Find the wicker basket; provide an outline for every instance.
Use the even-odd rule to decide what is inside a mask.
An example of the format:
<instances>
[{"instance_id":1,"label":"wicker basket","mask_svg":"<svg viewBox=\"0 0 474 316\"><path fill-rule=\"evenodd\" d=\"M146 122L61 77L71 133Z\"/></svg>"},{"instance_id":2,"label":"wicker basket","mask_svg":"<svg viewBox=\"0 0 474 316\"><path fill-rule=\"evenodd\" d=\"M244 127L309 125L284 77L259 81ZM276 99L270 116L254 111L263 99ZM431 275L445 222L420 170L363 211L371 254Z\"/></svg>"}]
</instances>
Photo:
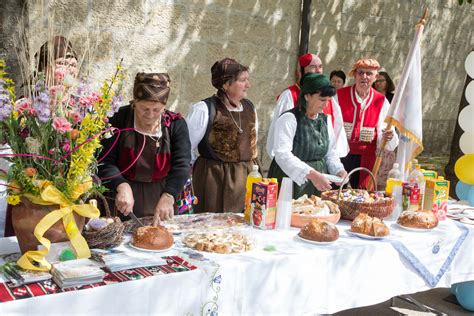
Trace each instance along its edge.
<instances>
[{"instance_id":1,"label":"wicker basket","mask_svg":"<svg viewBox=\"0 0 474 316\"><path fill-rule=\"evenodd\" d=\"M374 175L368 169L361 167L354 169L345 177L339 190L334 190L323 192L321 196L322 200L330 200L338 205L341 212L341 218L348 220L352 220L357 217L361 213L366 213L370 216L382 219L390 215L393 210L393 198L385 198L384 200L375 202L363 202L345 201L340 199L341 193L349 190L345 189L342 189L344 185L350 176L352 174L357 171L365 171L369 173L374 185L375 191L377 191L377 186ZM367 191L365 190L357 189L352 191Z\"/></svg>"},{"instance_id":2,"label":"wicker basket","mask_svg":"<svg viewBox=\"0 0 474 316\"><path fill-rule=\"evenodd\" d=\"M102 229L97 231L93 230L84 230L83 235L87 242L90 248L100 248L102 249L115 247L121 244L123 239L124 225L121 221L119 217L112 217L108 204L106 200L103 196L100 196L104 206L106 213L106 218L113 218L113 223L108 224L107 226Z\"/></svg>"}]
</instances>

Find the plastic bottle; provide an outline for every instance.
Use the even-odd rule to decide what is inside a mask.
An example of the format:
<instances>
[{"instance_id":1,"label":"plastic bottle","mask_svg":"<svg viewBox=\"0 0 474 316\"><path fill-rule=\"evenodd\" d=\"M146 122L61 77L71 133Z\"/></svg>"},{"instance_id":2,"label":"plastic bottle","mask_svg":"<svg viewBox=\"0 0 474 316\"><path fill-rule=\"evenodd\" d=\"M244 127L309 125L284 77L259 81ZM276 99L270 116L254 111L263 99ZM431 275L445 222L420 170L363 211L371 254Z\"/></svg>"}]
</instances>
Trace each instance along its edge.
<instances>
[{"instance_id":1,"label":"plastic bottle","mask_svg":"<svg viewBox=\"0 0 474 316\"><path fill-rule=\"evenodd\" d=\"M387 177L386 188L385 190L387 195L391 196L392 194L393 189L394 185L402 185L403 176L399 168L399 164L398 163L394 163L392 168L389 172Z\"/></svg>"},{"instance_id":2,"label":"plastic bottle","mask_svg":"<svg viewBox=\"0 0 474 316\"><path fill-rule=\"evenodd\" d=\"M246 181L246 187L245 204L244 219L248 222L250 222L250 216L251 204L250 204L252 192L252 187L253 183L259 182L262 181L262 176L259 172L258 169L259 169L258 165L253 165L252 170L248 175Z\"/></svg>"},{"instance_id":3,"label":"plastic bottle","mask_svg":"<svg viewBox=\"0 0 474 316\"><path fill-rule=\"evenodd\" d=\"M394 221L398 219L398 217L403 210L402 203L402 197L403 175L399 168L399 163L394 163L392 168L389 172L387 177L386 190L386 194L392 197L393 201L394 208L392 214L386 219Z\"/></svg>"},{"instance_id":4,"label":"plastic bottle","mask_svg":"<svg viewBox=\"0 0 474 316\"><path fill-rule=\"evenodd\" d=\"M425 181L424 176L421 170L420 164L416 164L416 165L413 171L409 174L408 179L409 182L413 182L417 184L420 191L418 210L422 210L423 208L423 202L425 190Z\"/></svg>"}]
</instances>

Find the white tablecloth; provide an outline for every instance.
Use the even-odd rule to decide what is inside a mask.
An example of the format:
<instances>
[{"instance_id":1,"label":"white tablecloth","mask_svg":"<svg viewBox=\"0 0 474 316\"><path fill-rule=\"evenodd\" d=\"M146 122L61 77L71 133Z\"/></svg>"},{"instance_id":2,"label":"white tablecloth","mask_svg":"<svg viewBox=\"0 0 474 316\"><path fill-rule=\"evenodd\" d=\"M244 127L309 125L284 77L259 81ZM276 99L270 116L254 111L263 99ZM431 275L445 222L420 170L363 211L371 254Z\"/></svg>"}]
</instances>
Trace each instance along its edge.
<instances>
[{"instance_id":1,"label":"white tablecloth","mask_svg":"<svg viewBox=\"0 0 474 316\"><path fill-rule=\"evenodd\" d=\"M323 246L306 243L296 238L297 229L282 231L264 231L248 228L247 232L253 235L257 243L256 248L248 253L225 255L204 253L205 261L191 261L201 268L195 271L169 274L97 288L0 303L0 316L12 313L25 314L169 314L178 315L188 313L196 315L214 310L224 315L257 315L270 314L274 315L332 313L346 309L379 303L397 295L414 293L432 288L413 267L389 242L360 239L347 234L348 222L341 221L338 225L341 237L334 244ZM451 284L474 279L474 229L469 228L469 232L443 275L434 287L449 287ZM460 234L460 229L449 219L433 231L428 233L409 232L392 226L390 238L402 241L416 254L418 249L433 248L433 234L442 239L446 235ZM16 247L14 239L0 239L0 253L7 253ZM276 251L269 252L262 249L269 244L275 246ZM183 250L189 252L178 245L175 251ZM422 263L424 258L418 258Z\"/></svg>"},{"instance_id":2,"label":"white tablecloth","mask_svg":"<svg viewBox=\"0 0 474 316\"><path fill-rule=\"evenodd\" d=\"M338 225L341 237L334 244L322 246L307 243L296 238L297 228L286 231L263 231L256 229L251 230L258 242L259 247L251 252L232 255L206 254L205 256L221 265L217 274L221 276L221 288L218 301L219 311L225 315L232 314L256 315L260 314L285 315L299 315L321 313L334 313L342 310L379 303L401 294L408 294L426 290L431 288L389 242L384 241L366 240L349 236L346 232L350 223L342 220ZM450 287L451 284L474 279L474 229L468 228L469 232L448 268L435 287ZM452 220L447 220L431 232L412 232L397 228L391 222L387 222L391 230L391 239L402 240L414 251L433 247L433 239L429 235L445 236L449 234L460 236L460 231ZM274 245L278 251L268 252L263 250L264 245ZM424 258L419 258L422 263Z\"/></svg>"}]
</instances>

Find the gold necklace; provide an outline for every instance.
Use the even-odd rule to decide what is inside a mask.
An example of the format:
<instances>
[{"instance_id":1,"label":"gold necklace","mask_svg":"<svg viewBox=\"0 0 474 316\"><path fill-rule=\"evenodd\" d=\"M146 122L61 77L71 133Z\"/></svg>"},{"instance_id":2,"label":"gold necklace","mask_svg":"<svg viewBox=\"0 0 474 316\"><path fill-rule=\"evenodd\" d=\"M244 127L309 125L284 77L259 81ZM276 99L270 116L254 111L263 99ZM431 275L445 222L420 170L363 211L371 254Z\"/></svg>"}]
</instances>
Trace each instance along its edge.
<instances>
[{"instance_id":1,"label":"gold necklace","mask_svg":"<svg viewBox=\"0 0 474 316\"><path fill-rule=\"evenodd\" d=\"M154 142L155 140L155 144L156 148L159 148L160 146L160 138L162 137L157 137L149 135L146 136L150 137Z\"/></svg>"}]
</instances>

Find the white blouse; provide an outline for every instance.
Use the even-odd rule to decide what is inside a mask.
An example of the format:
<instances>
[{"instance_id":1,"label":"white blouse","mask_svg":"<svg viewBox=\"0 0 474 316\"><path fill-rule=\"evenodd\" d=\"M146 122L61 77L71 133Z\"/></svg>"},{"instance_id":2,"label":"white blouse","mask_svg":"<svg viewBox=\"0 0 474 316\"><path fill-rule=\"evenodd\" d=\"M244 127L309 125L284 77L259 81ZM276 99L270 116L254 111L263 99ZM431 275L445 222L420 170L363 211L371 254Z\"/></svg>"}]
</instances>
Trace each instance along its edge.
<instances>
[{"instance_id":1,"label":"white blouse","mask_svg":"<svg viewBox=\"0 0 474 316\"><path fill-rule=\"evenodd\" d=\"M293 181L299 185L301 185L308 181L307 176L313 168L301 160L292 153L293 143L297 127L297 121L295 116L291 113L285 113L277 119L275 126L275 137L273 145L273 151L275 154L275 159L277 163L286 175L288 175ZM328 121L329 146L328 151L324 157L329 173L334 175L345 169L341 162L337 151L334 132L330 118L328 117L327 123Z\"/></svg>"},{"instance_id":2,"label":"white blouse","mask_svg":"<svg viewBox=\"0 0 474 316\"><path fill-rule=\"evenodd\" d=\"M191 152L192 156L191 163L193 163L197 158L196 149L199 144L203 138L206 132L208 124L209 119L209 115L207 105L203 100L190 106L189 112L185 119L188 126L189 134L191 145ZM239 106L235 108L227 109L231 112L242 112L244 107L240 103ZM256 120L256 124L257 138L258 140L258 122L257 113L255 110Z\"/></svg>"},{"instance_id":3,"label":"white blouse","mask_svg":"<svg viewBox=\"0 0 474 316\"><path fill-rule=\"evenodd\" d=\"M275 124L280 115L286 111L294 108L294 104L292 95L290 89L286 89L279 95L276 106L274 110L273 117L268 131L267 142L266 147L268 155L272 158L274 157L273 146L275 135Z\"/></svg>"}]
</instances>

